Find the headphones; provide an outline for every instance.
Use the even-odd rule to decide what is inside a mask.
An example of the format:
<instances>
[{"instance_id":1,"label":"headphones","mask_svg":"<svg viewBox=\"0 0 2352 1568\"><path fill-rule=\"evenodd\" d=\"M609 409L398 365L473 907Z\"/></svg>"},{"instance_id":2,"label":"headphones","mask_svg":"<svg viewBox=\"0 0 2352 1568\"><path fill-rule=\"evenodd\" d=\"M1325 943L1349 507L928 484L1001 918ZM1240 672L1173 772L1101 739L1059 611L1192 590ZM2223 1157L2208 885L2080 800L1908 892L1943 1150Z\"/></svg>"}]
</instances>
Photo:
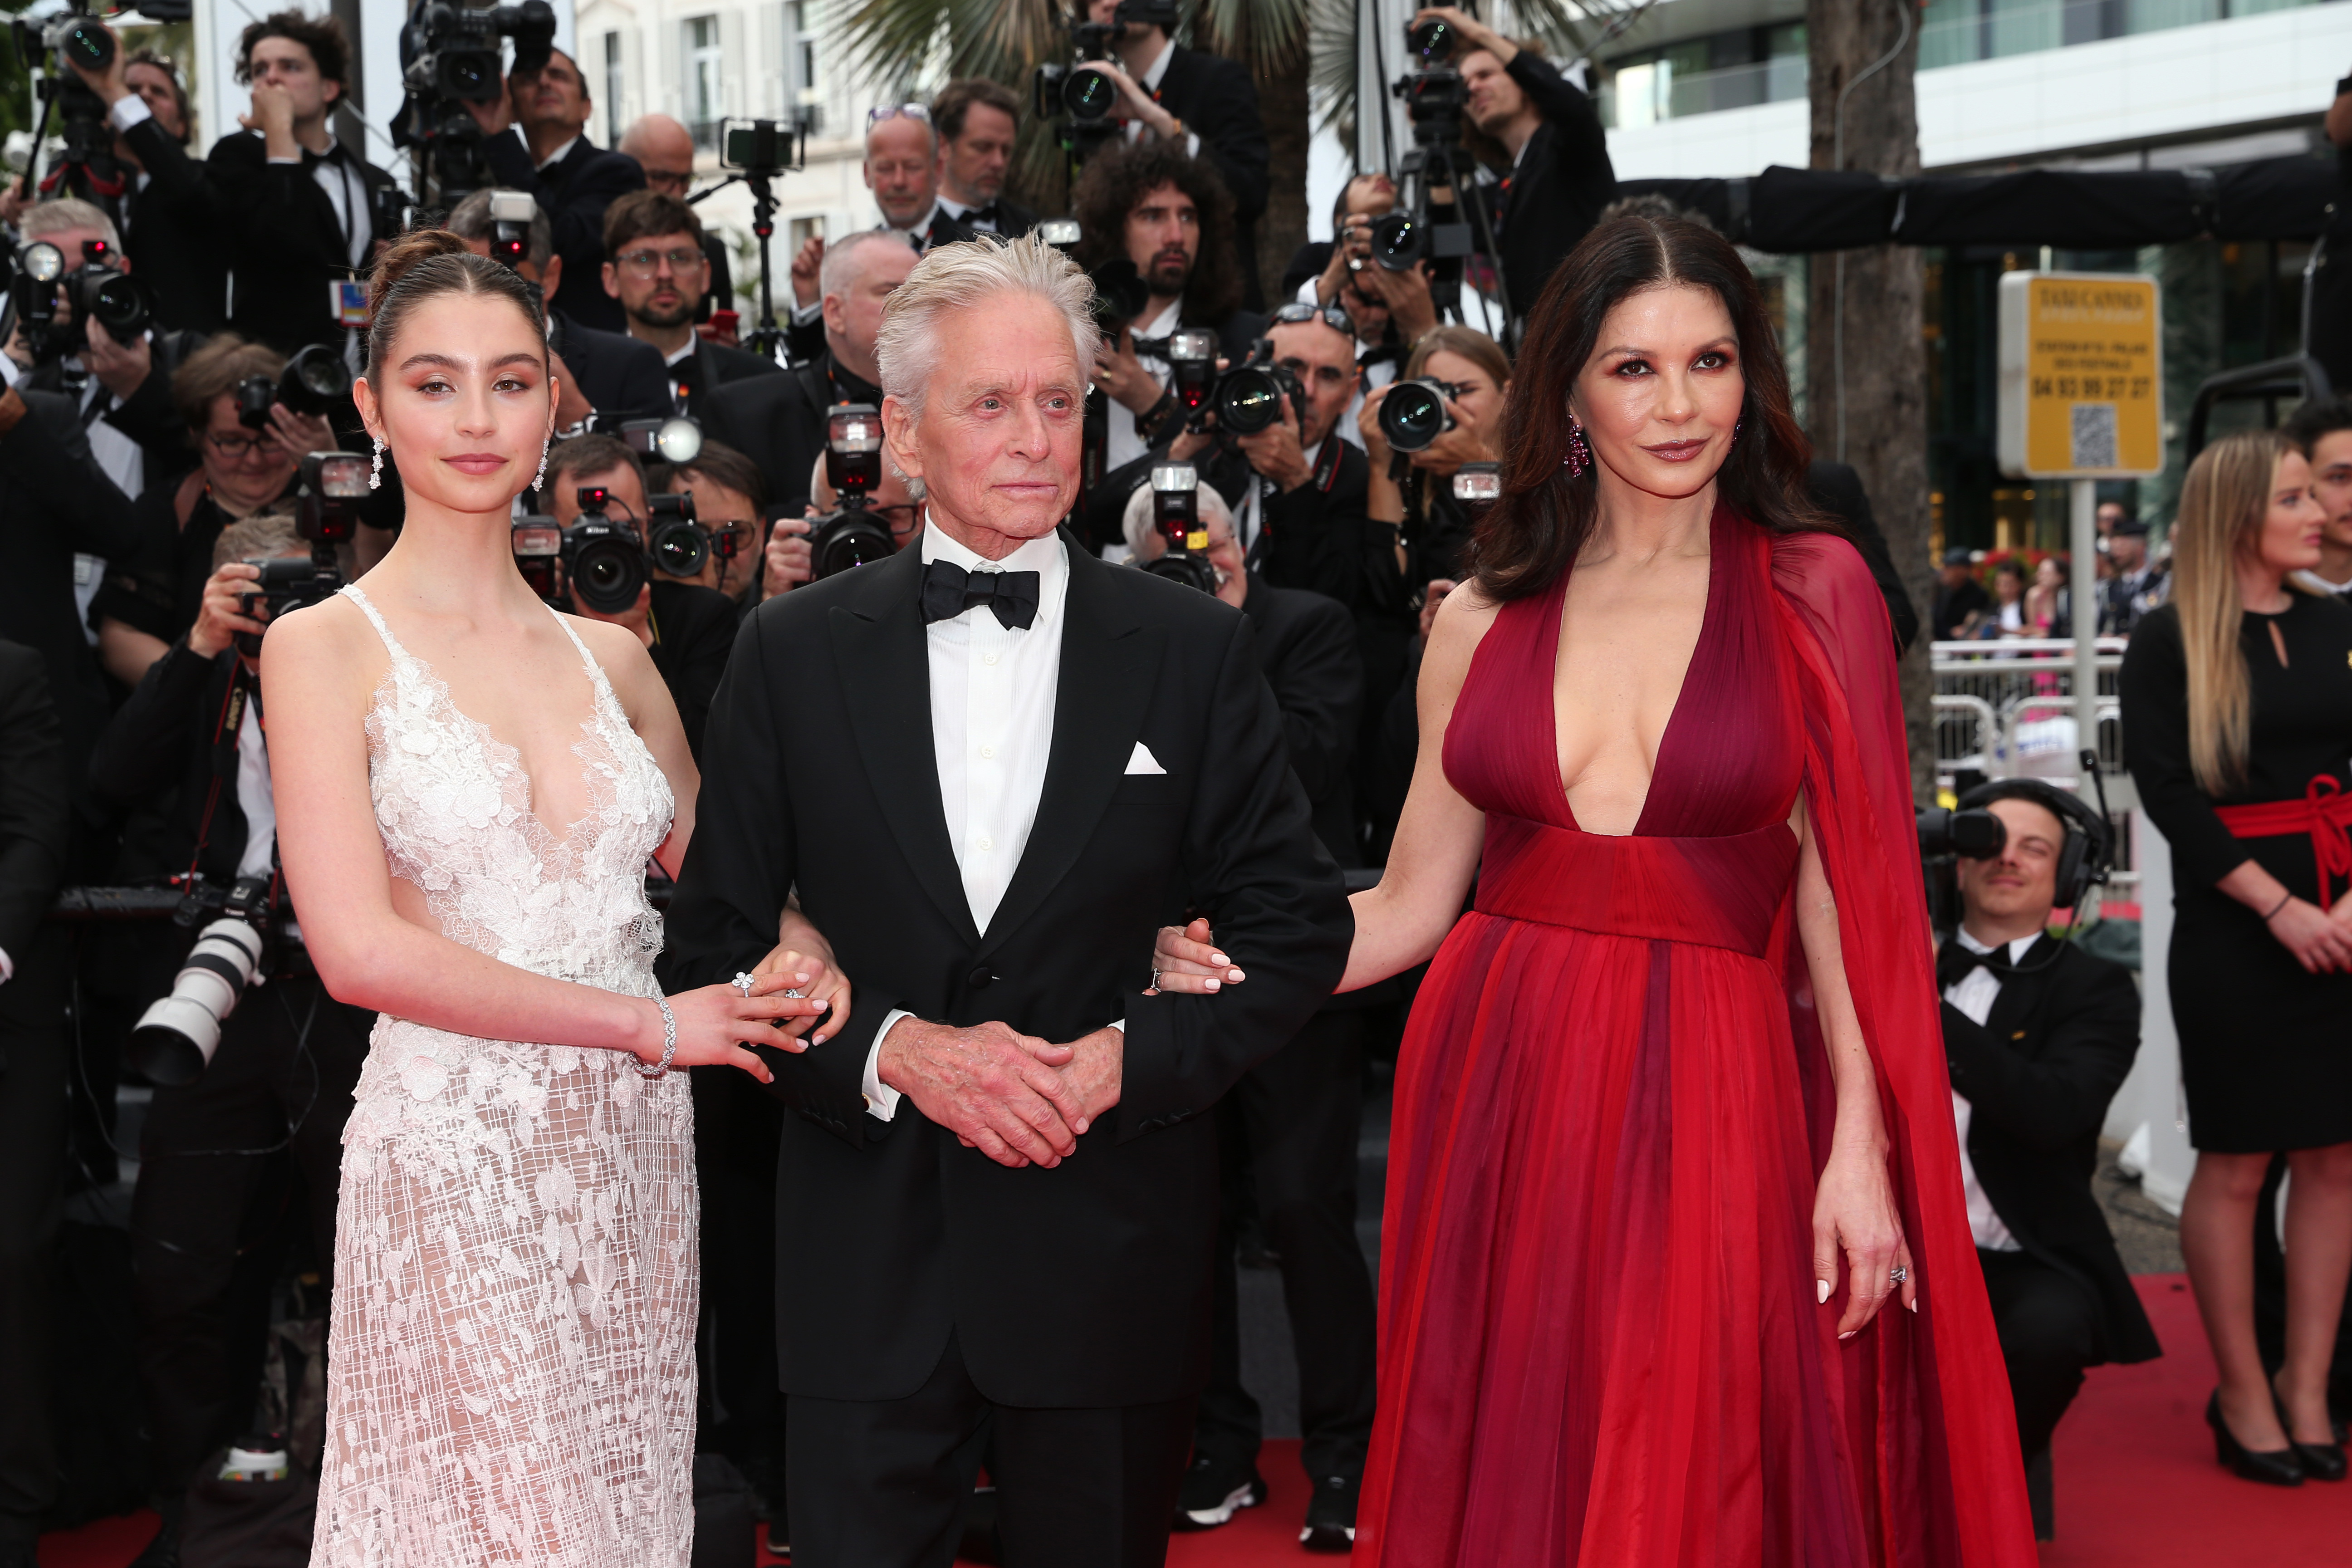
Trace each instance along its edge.
<instances>
[{"instance_id":1,"label":"headphones","mask_svg":"<svg viewBox=\"0 0 2352 1568\"><path fill-rule=\"evenodd\" d=\"M2075 909L2092 887L2104 884L2115 861L2115 834L2111 824L2103 814L2075 795L2038 779L2011 778L1987 782L1958 798L1957 809L1981 809L2001 799L2025 800L2044 807L2058 818L2065 836L2055 867L2055 906Z\"/></svg>"}]
</instances>

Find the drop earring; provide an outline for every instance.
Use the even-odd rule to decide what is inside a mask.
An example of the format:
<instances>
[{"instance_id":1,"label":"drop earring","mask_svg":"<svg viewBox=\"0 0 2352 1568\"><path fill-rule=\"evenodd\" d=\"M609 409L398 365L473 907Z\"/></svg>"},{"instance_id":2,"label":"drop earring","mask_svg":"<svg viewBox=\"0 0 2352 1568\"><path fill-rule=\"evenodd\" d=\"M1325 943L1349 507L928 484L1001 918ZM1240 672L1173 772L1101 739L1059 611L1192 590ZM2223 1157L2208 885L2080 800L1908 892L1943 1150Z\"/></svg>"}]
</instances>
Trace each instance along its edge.
<instances>
[{"instance_id":1,"label":"drop earring","mask_svg":"<svg viewBox=\"0 0 2352 1568\"><path fill-rule=\"evenodd\" d=\"M368 488L372 490L380 489L385 445L381 437L374 437L373 442L373 454Z\"/></svg>"},{"instance_id":2,"label":"drop earring","mask_svg":"<svg viewBox=\"0 0 2352 1568\"><path fill-rule=\"evenodd\" d=\"M1592 461L1589 446L1580 422L1571 414L1571 426L1568 442L1568 450L1563 461L1572 479L1580 477Z\"/></svg>"},{"instance_id":3,"label":"drop earring","mask_svg":"<svg viewBox=\"0 0 2352 1568\"><path fill-rule=\"evenodd\" d=\"M1735 422L1735 426L1731 438L1731 442L1735 447L1744 428L1744 415Z\"/></svg>"},{"instance_id":4,"label":"drop earring","mask_svg":"<svg viewBox=\"0 0 2352 1568\"><path fill-rule=\"evenodd\" d=\"M541 460L531 488L535 491L543 489L551 443L543 443Z\"/></svg>"}]
</instances>

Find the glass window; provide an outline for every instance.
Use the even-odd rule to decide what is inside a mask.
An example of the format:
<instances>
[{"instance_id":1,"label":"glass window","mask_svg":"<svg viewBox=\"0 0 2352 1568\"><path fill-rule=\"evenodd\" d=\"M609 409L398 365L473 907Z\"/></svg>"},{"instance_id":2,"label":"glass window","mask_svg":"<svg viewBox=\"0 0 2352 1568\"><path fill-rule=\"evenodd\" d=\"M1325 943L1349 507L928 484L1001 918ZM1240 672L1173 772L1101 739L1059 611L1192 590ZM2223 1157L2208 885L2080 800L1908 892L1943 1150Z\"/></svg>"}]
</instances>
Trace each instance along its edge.
<instances>
[{"instance_id":1,"label":"glass window","mask_svg":"<svg viewBox=\"0 0 2352 1568\"><path fill-rule=\"evenodd\" d=\"M606 105L608 145L617 144L621 137L625 79L622 62L622 35L616 30L609 30L604 34L603 47L604 77L603 96Z\"/></svg>"},{"instance_id":2,"label":"glass window","mask_svg":"<svg viewBox=\"0 0 2352 1568\"><path fill-rule=\"evenodd\" d=\"M689 127L698 146L714 145L718 124L725 113L722 74L723 58L717 16L689 18L685 24L686 43L685 55L686 78L684 96Z\"/></svg>"}]
</instances>

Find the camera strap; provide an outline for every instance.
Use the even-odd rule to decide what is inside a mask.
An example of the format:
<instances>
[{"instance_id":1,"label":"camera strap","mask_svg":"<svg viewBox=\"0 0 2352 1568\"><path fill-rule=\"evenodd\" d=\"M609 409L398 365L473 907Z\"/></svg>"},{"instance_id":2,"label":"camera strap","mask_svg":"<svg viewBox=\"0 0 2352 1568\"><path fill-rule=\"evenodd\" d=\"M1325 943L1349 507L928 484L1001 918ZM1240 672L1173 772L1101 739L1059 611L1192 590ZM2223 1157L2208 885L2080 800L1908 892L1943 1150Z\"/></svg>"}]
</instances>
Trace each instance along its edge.
<instances>
[{"instance_id":1,"label":"camera strap","mask_svg":"<svg viewBox=\"0 0 2352 1568\"><path fill-rule=\"evenodd\" d=\"M234 737L240 731L247 700L257 701L257 691L249 693L242 659L237 660L213 731L208 750L211 778L185 879L186 885L193 887L198 877L201 857L206 847L226 777L233 776L236 765L233 741L231 759L226 769L222 766L220 750L224 736Z\"/></svg>"}]
</instances>

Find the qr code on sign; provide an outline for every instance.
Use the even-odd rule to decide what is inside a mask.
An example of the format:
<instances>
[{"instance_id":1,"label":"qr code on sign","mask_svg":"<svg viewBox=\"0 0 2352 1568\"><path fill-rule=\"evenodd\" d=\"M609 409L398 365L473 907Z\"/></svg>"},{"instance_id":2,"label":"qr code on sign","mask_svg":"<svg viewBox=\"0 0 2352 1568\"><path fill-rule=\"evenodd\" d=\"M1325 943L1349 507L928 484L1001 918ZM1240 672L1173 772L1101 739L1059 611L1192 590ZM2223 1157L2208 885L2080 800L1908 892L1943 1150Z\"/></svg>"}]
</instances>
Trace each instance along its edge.
<instances>
[{"instance_id":1,"label":"qr code on sign","mask_svg":"<svg viewBox=\"0 0 2352 1568\"><path fill-rule=\"evenodd\" d=\"M2117 408L2114 403L2076 403L2070 405L2072 446L2070 468L2076 469L2112 469L2118 466L2117 439Z\"/></svg>"}]
</instances>

